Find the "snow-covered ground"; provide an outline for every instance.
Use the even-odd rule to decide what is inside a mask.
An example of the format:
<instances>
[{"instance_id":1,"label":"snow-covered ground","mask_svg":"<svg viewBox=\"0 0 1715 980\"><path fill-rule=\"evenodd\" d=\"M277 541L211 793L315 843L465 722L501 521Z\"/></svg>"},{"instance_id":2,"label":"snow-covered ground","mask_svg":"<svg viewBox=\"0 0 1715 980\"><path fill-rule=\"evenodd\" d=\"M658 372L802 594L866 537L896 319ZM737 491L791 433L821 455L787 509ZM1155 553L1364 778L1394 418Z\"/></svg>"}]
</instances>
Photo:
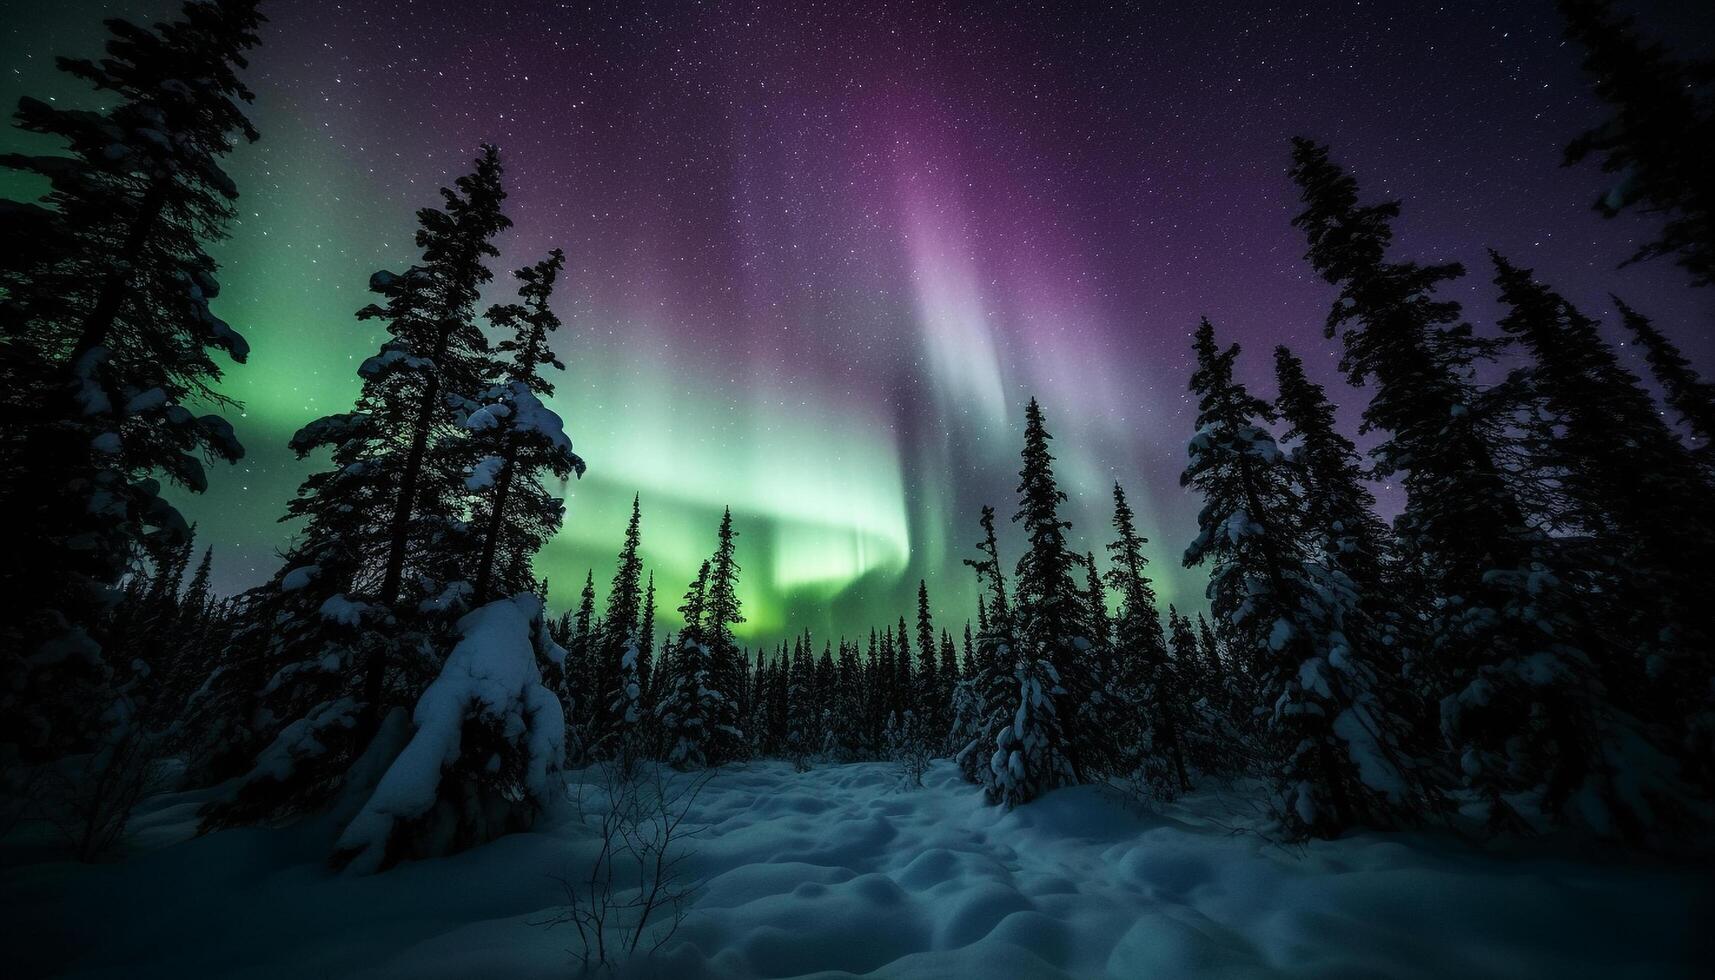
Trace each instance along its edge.
<instances>
[{"instance_id":1,"label":"snow-covered ground","mask_svg":"<svg viewBox=\"0 0 1715 980\"><path fill-rule=\"evenodd\" d=\"M985 805L949 764L936 763L921 789L901 789L893 767L879 764L829 765L800 774L784 763L766 762L719 772L698 797L690 819L699 831L687 869L703 883L680 930L655 959L628 974L677 978L871 975L885 977L1650 977L1707 976L1715 887L1694 869L1570 857L1541 844L1529 856L1485 854L1443 838L1372 834L1287 852L1241 830L1233 807L1214 795L1199 795L1161 815L1142 814L1095 787L1062 790L1010 814ZM447 859L409 863L368 878L334 873L324 864L332 831L317 822L283 830L240 829L186 841L195 799L163 796L134 822L135 854L117 864L23 863L14 848L0 877L9 976L164 977L571 977L573 928L544 925L565 902L558 876L576 873L594 853L594 831L572 806L522 833Z\"/></svg>"}]
</instances>

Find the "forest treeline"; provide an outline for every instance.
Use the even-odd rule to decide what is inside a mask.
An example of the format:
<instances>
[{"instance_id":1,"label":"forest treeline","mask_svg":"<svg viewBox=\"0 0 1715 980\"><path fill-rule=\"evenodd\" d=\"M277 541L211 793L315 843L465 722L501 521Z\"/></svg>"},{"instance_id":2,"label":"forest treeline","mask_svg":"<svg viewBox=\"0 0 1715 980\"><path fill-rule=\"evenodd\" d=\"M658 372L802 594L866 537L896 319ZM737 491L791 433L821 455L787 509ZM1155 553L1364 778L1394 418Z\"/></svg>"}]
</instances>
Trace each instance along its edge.
<instances>
[{"instance_id":1,"label":"forest treeline","mask_svg":"<svg viewBox=\"0 0 1715 980\"><path fill-rule=\"evenodd\" d=\"M334 860L366 871L525 828L552 797L561 768L599 762L703 768L765 755L814 762L947 756L997 804L1020 805L1062 785L1113 781L1162 802L1199 784L1256 781L1284 839L1440 823L1504 834L1563 826L1653 846L1704 835L1715 781L1714 391L1642 309L1614 299L1621 334L1510 257L1490 252L1486 270L1505 315L1479 333L1448 294L1466 267L1399 256L1391 237L1400 202L1370 199L1321 143L1293 140L1289 165L1310 267L1337 291L1325 325L1377 443L1364 460L1294 350L1274 349L1275 398L1258 397L1237 378L1239 352L1206 319L1194 332L1196 417L1182 482L1204 500L1197 537L1172 559L1208 570L1210 617L1160 609L1149 576L1154 554L1118 484L1109 527L1073 545L1042 406L1028 404L1013 522L1023 537L1014 556L985 506L969 559L981 596L969 619L937 623L923 582L916 608L858 638L800 636L762 651L739 643L739 534L728 511L678 609L682 628L657 640L655 578L642 565L645 502L637 498L601 611L592 571L576 610L550 618L532 560L565 519L561 486L585 470L548 399L561 372L552 299L566 260L558 250L513 273L513 299L481 308L507 218L503 160L493 146L418 216L413 263L369 277L374 300L356 314L384 331L351 410L309 422L290 447L319 466L284 509L299 528L268 583L221 599L161 481L199 493L208 460L239 460L216 354L243 363L248 346L208 305L220 289L206 245L224 236L238 192L219 162L238 142L256 139L240 74L265 22L252 1L191 0L178 20L148 28L111 20L105 58L58 63L107 95L99 112L21 100L16 125L59 142L61 153L0 157L51 188L39 202L0 201L0 392L9 419L0 448L8 522L0 722L8 821L51 820L90 859L118 843L133 804L170 772L181 786L219 786L202 812L208 829L332 810L342 819ZM1607 117L1568 146L1568 163L1595 157L1610 176L1595 207L1661 215L1661 233L1630 258L1674 260L1699 287L1715 281L1715 102L1707 66L1681 63L1601 2L1561 3ZM1616 353L1621 336L1641 347L1665 406ZM1401 486L1404 507L1391 523L1378 516L1370 480Z\"/></svg>"}]
</instances>

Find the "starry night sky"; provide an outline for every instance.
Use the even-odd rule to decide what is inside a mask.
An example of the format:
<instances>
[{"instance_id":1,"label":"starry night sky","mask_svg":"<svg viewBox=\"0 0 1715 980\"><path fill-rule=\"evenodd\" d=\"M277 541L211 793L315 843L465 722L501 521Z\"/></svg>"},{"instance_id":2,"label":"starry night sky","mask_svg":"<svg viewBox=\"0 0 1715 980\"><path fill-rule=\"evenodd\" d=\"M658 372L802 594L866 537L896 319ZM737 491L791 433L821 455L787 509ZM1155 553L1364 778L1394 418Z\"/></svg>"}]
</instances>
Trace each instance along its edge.
<instances>
[{"instance_id":1,"label":"starry night sky","mask_svg":"<svg viewBox=\"0 0 1715 980\"><path fill-rule=\"evenodd\" d=\"M957 625L975 605L966 558L983 502L1011 514L1025 400L1043 400L1078 545L1099 552L1109 537L1109 484L1123 481L1143 519L1163 600L1198 607L1202 581L1178 566L1198 505L1176 482L1191 427L1189 334L1202 314L1247 348L1242 370L1260 393L1271 394L1271 346L1290 343L1354 420L1362 400L1335 376L1336 347L1319 332L1332 294L1305 265L1286 168L1288 135L1328 140L1367 192L1405 198L1397 255L1472 265L1455 292L1481 330L1493 317L1482 248L1494 245L1605 317L1610 289L1653 316L1708 373L1715 373L1715 290L1693 291L1669 264L1614 270L1649 225L1631 218L1606 223L1588 209L1601 175L1558 167L1564 142L1599 117L1549 0L1441 4L1342 0L1267 4L621 3L303 1L265 4L270 19L248 75L263 141L231 158L243 219L215 252L225 265L219 312L247 334L255 352L224 385L246 408L236 423L250 455L185 507L216 551L217 578L230 590L266 579L291 528L273 521L308 468L284 444L311 417L348 408L380 333L354 319L370 271L409 265L414 211L467 166L480 140L502 147L513 219L490 300L507 296L511 269L564 247L558 408L590 474L569 488L568 526L538 561L560 606L574 601L587 567L606 585L633 491L643 496L645 555L670 610L713 541L721 506L731 504L739 531L748 637L769 638L795 628L864 630L910 609L918 577L926 578L943 624ZM0 103L24 93L97 104L52 71L52 54L97 54L103 16L156 19L170 2L0 2ZM1633 5L1656 34L1690 50L1715 44L1715 6L1661 1Z\"/></svg>"}]
</instances>

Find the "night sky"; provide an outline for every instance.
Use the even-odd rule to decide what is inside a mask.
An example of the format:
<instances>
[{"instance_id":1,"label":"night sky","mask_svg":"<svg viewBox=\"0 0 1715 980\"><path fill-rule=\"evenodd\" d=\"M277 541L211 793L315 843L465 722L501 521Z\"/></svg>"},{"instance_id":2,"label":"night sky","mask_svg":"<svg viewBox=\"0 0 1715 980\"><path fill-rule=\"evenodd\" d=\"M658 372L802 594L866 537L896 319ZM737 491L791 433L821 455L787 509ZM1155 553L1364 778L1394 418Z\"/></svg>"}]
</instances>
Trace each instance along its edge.
<instances>
[{"instance_id":1,"label":"night sky","mask_svg":"<svg viewBox=\"0 0 1715 980\"><path fill-rule=\"evenodd\" d=\"M515 228L504 236L492 301L509 296L511 269L564 247L558 408L590 474L570 488L567 526L538 561L560 607L573 601L589 566L605 587L634 490L643 497L645 557L671 609L713 541L721 506L731 505L739 531L748 638L805 627L859 631L908 611L921 576L947 626L975 609L968 557L981 503L1012 513L1025 400L1043 401L1079 546L1100 552L1109 535L1109 484L1123 481L1149 535L1162 600L1202 606L1200 578L1178 567L1198 503L1177 486L1191 424L1189 335L1202 314L1247 348L1241 369L1260 393L1271 394L1272 345L1290 343L1354 421L1362 400L1335 376L1336 347L1320 331L1332 293L1303 262L1285 141L1295 133L1329 141L1369 194L1404 197L1398 256L1468 262L1476 271L1453 291L1482 330L1493 320L1483 247L1495 246L1605 317L1607 291L1621 292L1715 374L1715 290L1692 291L1669 263L1614 270L1648 224L1591 213L1600 174L1558 167L1564 142L1599 117L1550 1L1439 4L1334 0L1273 5L723 3L275 2L249 75L262 142L232 157L243 219L215 252L225 265L217 311L248 335L254 355L227 377L248 459L213 471L210 493L186 502L228 590L265 580L292 527L273 522L312 461L295 461L284 444L306 420L348 408L380 332L354 319L370 271L412 263L413 212L468 166L480 140L501 146ZM97 104L52 70L52 54L96 55L103 16L158 17L173 3L2 1L0 103L26 93ZM1634 6L1657 35L1706 52L1715 41L1715 5L1655 1Z\"/></svg>"}]
</instances>

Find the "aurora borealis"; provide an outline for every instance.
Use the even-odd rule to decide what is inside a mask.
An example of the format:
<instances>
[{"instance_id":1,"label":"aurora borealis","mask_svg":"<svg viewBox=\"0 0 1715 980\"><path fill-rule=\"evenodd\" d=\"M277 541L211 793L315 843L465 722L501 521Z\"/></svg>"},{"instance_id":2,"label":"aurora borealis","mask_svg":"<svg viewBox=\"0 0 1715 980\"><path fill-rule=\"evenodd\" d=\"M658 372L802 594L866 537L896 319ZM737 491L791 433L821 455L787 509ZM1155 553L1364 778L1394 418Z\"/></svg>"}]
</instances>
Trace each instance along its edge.
<instances>
[{"instance_id":1,"label":"aurora borealis","mask_svg":"<svg viewBox=\"0 0 1715 980\"><path fill-rule=\"evenodd\" d=\"M559 606L573 601L587 569L605 586L633 492L643 499L645 559L668 611L712 545L721 507L731 505L739 530L747 637L768 639L799 628L854 632L898 617L924 577L944 626L960 624L974 605L967 558L982 503L1011 515L1024 401L1034 394L1047 411L1076 542L1099 554L1108 538L1108 486L1121 480L1143 520L1163 601L1200 606L1201 582L1178 566L1197 505L1177 484L1190 424L1188 335L1202 314L1247 348L1246 378L1267 393L1272 345L1290 343L1337 398L1348 395L1320 329L1331 294L1305 266L1286 169L1286 137L1301 132L1330 142L1371 191L1405 198L1400 247L1413 256L1478 263L1485 245L1506 251L1596 313L1614 290L1654 317L1708 371L1715 297L1690 291L1667 263L1616 270L1641 219L1604 222L1589 210L1595 172L1558 169L1562 145L1596 114L1550 3L1520 1L1439 8L1333 0L1250 9L920 4L301 2L275 2L249 76L262 142L233 156L243 219L217 251L225 266L218 310L251 340L252 360L227 375L248 460L212 471L211 492L186 504L228 590L264 580L292 528L272 522L308 468L284 447L298 425L348 405L380 334L354 319L370 271L410 264L413 211L466 167L480 140L501 146L513 220L490 299L507 298L509 270L564 247L557 409L591 471L570 488L567 526L539 560ZM25 93L91 99L52 71L52 55L93 52L103 16L163 15L168 3L5 4L3 103ZM1661 1L1641 6L1666 37L1710 37L1715 13ZM1477 273L1455 293L1480 328L1491 321L1493 287Z\"/></svg>"}]
</instances>

